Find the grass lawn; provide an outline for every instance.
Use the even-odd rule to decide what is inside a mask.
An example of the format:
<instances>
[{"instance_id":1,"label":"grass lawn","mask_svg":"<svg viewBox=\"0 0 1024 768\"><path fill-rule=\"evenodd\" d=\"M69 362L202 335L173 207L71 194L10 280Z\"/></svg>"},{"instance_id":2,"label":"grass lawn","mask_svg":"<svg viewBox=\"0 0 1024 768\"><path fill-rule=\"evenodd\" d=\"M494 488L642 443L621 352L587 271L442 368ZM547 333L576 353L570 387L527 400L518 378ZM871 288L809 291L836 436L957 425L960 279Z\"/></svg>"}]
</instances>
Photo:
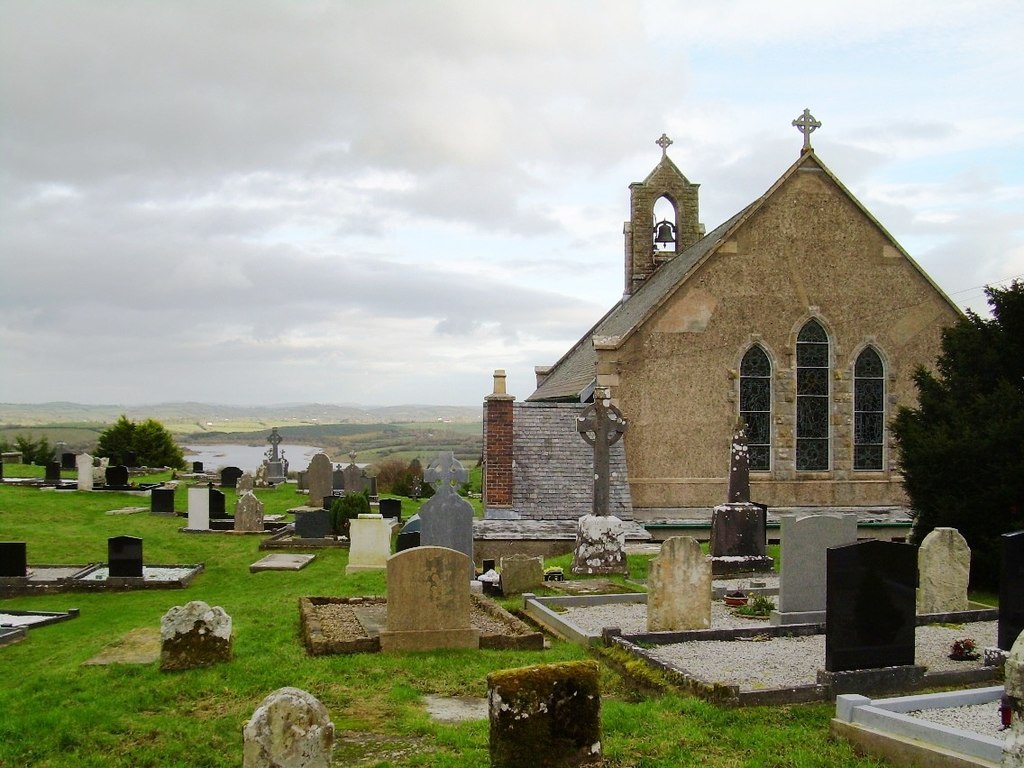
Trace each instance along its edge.
<instances>
[{"instance_id":1,"label":"grass lawn","mask_svg":"<svg viewBox=\"0 0 1024 768\"><path fill-rule=\"evenodd\" d=\"M26 640L0 649L0 767L237 766L241 761L241 728L261 700L277 687L295 686L309 691L327 706L340 737L334 765L479 767L489 765L487 721L442 724L429 719L422 698L424 694L485 696L487 673L493 670L587 657L587 650L555 639L545 652L472 651L308 657L299 640L298 598L304 596L387 594L382 573L344 574L348 552L328 549L303 571L249 574L247 567L261 557L258 537L177 533L184 520L140 514L110 516L108 509L148 505L148 500L123 494L55 492L0 487L0 541L27 541L30 564L104 562L108 536L125 534L143 537L147 564L204 563L207 569L185 590L61 594L0 600L0 610L81 610L79 619L30 630ZM826 738L832 705L725 710L679 694L639 699L606 667L602 679L605 765L625 768L835 766L877 766L878 762L857 758L847 745ZM234 660L202 671L160 673L158 664L83 666L84 662L135 629L158 628L161 616L172 606L198 599L225 608L234 621ZM292 487L259 492L268 513L282 511L301 502ZM186 491L178 489L177 508L186 509ZM6 466L8 478L20 474L18 467ZM630 566L644 569L647 564L631 557Z\"/></svg>"}]
</instances>

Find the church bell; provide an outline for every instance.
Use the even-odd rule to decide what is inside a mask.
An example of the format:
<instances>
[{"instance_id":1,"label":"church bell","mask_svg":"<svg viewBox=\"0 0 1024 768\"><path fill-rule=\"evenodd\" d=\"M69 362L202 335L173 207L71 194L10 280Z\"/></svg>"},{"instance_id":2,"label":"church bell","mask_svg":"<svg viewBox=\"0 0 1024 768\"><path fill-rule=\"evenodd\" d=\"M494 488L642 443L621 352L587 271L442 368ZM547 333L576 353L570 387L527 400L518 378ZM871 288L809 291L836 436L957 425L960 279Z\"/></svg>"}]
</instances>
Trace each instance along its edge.
<instances>
[{"instance_id":1,"label":"church bell","mask_svg":"<svg viewBox=\"0 0 1024 768\"><path fill-rule=\"evenodd\" d=\"M654 243L659 246L665 246L675 243L674 228L672 224L666 220L664 220L658 223Z\"/></svg>"}]
</instances>

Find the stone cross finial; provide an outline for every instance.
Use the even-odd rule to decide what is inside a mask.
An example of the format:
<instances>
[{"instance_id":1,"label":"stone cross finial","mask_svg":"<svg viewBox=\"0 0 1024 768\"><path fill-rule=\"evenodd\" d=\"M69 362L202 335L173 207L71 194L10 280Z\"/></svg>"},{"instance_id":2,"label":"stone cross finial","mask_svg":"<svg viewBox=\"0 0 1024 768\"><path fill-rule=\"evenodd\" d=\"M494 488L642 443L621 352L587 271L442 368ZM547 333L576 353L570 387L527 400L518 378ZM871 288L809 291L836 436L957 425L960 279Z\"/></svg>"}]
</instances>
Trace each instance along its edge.
<instances>
[{"instance_id":1,"label":"stone cross finial","mask_svg":"<svg viewBox=\"0 0 1024 768\"><path fill-rule=\"evenodd\" d=\"M745 422L740 421L732 438L728 487L728 503L750 503L749 469L750 463L748 441Z\"/></svg>"},{"instance_id":2,"label":"stone cross finial","mask_svg":"<svg viewBox=\"0 0 1024 768\"><path fill-rule=\"evenodd\" d=\"M802 151L806 151L812 149L810 141L810 134L822 126L822 123L814 118L806 107L801 116L792 121L792 125L798 129L803 135L803 144Z\"/></svg>"},{"instance_id":3,"label":"stone cross finial","mask_svg":"<svg viewBox=\"0 0 1024 768\"><path fill-rule=\"evenodd\" d=\"M437 493L442 494L455 492L455 486L460 483L466 483L469 475L460 462L454 458L453 452L447 451L439 454L428 466L424 471L424 479L433 484Z\"/></svg>"},{"instance_id":4,"label":"stone cross finial","mask_svg":"<svg viewBox=\"0 0 1024 768\"><path fill-rule=\"evenodd\" d=\"M347 455L349 455L350 461L351 464L355 464L355 460L357 456L357 452L356 451L352 451Z\"/></svg>"},{"instance_id":5,"label":"stone cross finial","mask_svg":"<svg viewBox=\"0 0 1024 768\"><path fill-rule=\"evenodd\" d=\"M673 142L664 132L661 137L655 142L662 150L663 154L663 158L667 156L667 149Z\"/></svg>"},{"instance_id":6,"label":"stone cross finial","mask_svg":"<svg viewBox=\"0 0 1024 768\"><path fill-rule=\"evenodd\" d=\"M271 460L275 461L279 460L278 448L283 439L278 432L278 427L273 427L271 434L267 439L271 444L272 448L272 452L270 456Z\"/></svg>"},{"instance_id":7,"label":"stone cross finial","mask_svg":"<svg viewBox=\"0 0 1024 768\"><path fill-rule=\"evenodd\" d=\"M609 512L610 446L617 442L626 431L627 423L620 412L610 401L607 390L599 389L595 391L595 400L577 418L576 427L582 438L594 448L594 471L593 514L597 516L607 516Z\"/></svg>"}]
</instances>

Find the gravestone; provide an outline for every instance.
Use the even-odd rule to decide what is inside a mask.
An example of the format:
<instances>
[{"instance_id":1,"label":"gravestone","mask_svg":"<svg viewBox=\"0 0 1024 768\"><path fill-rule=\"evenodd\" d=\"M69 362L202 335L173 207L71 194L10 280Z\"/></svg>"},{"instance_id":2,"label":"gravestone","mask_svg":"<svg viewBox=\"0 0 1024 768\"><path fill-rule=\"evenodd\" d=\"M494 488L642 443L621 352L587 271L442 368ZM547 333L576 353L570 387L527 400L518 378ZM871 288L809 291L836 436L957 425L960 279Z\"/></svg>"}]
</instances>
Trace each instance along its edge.
<instances>
[{"instance_id":1,"label":"gravestone","mask_svg":"<svg viewBox=\"0 0 1024 768\"><path fill-rule=\"evenodd\" d=\"M69 452L63 452L61 455L61 466L62 470L67 470L69 471L77 469L76 454Z\"/></svg>"},{"instance_id":2,"label":"gravestone","mask_svg":"<svg viewBox=\"0 0 1024 768\"><path fill-rule=\"evenodd\" d=\"M247 472L243 472L236 481L235 485L236 493L241 494L252 492L255 486L255 481L253 475Z\"/></svg>"},{"instance_id":3,"label":"gravestone","mask_svg":"<svg viewBox=\"0 0 1024 768\"><path fill-rule=\"evenodd\" d=\"M27 576L27 544L23 542L0 542L0 578L22 578Z\"/></svg>"},{"instance_id":4,"label":"gravestone","mask_svg":"<svg viewBox=\"0 0 1024 768\"><path fill-rule=\"evenodd\" d=\"M927 534L921 543L918 552L918 577L917 612L921 614L946 613L969 610L968 583L970 570L971 552L966 540L955 528L937 527Z\"/></svg>"},{"instance_id":5,"label":"gravestone","mask_svg":"<svg viewBox=\"0 0 1024 768\"><path fill-rule=\"evenodd\" d=\"M243 728L243 768L330 768L335 736L334 727L323 704L305 690L285 686L273 692L262 701Z\"/></svg>"},{"instance_id":6,"label":"gravestone","mask_svg":"<svg viewBox=\"0 0 1024 768\"><path fill-rule=\"evenodd\" d=\"M93 474L93 481L94 487L98 485L105 485L106 481L106 471L110 465L108 457L100 457L94 459Z\"/></svg>"},{"instance_id":7,"label":"gravestone","mask_svg":"<svg viewBox=\"0 0 1024 768\"><path fill-rule=\"evenodd\" d=\"M826 643L825 670L833 672L913 665L915 657L915 626L916 550L912 545L878 540L866 541L830 548L827 553Z\"/></svg>"},{"instance_id":8,"label":"gravestone","mask_svg":"<svg viewBox=\"0 0 1024 768\"><path fill-rule=\"evenodd\" d=\"M402 527L396 539L395 549L397 553L420 545L420 518L418 514L414 514Z\"/></svg>"},{"instance_id":9,"label":"gravestone","mask_svg":"<svg viewBox=\"0 0 1024 768\"><path fill-rule=\"evenodd\" d=\"M308 491L308 470L300 470L296 472L296 491Z\"/></svg>"},{"instance_id":10,"label":"gravestone","mask_svg":"<svg viewBox=\"0 0 1024 768\"><path fill-rule=\"evenodd\" d=\"M268 467L266 463L264 463L257 467L253 483L255 487L264 488L268 487L271 484L268 479Z\"/></svg>"},{"instance_id":11,"label":"gravestone","mask_svg":"<svg viewBox=\"0 0 1024 768\"><path fill-rule=\"evenodd\" d=\"M105 486L113 488L125 488L129 486L129 477L130 475L128 467L123 465L116 465L114 466L108 466L105 472Z\"/></svg>"},{"instance_id":12,"label":"gravestone","mask_svg":"<svg viewBox=\"0 0 1024 768\"><path fill-rule=\"evenodd\" d=\"M187 488L187 501L188 505L187 514L187 528L191 530L210 530L210 490L208 486L196 486Z\"/></svg>"},{"instance_id":13,"label":"gravestone","mask_svg":"<svg viewBox=\"0 0 1024 768\"><path fill-rule=\"evenodd\" d=\"M137 537L129 536L118 536L108 538L108 562L109 578L142 578L144 574L143 567L143 540Z\"/></svg>"},{"instance_id":14,"label":"gravestone","mask_svg":"<svg viewBox=\"0 0 1024 768\"><path fill-rule=\"evenodd\" d=\"M123 463L129 468L133 467L137 467L139 463L137 456L137 452L133 451L125 451Z\"/></svg>"},{"instance_id":15,"label":"gravestone","mask_svg":"<svg viewBox=\"0 0 1024 768\"><path fill-rule=\"evenodd\" d=\"M93 467L93 460L91 455L87 454L79 454L76 458L77 480L77 489L81 491L92 491L94 486Z\"/></svg>"},{"instance_id":16,"label":"gravestone","mask_svg":"<svg viewBox=\"0 0 1024 768\"><path fill-rule=\"evenodd\" d=\"M730 450L730 466L727 503L715 507L712 514L710 547L713 574L728 574L771 570L773 565L771 558L766 555L767 507L750 502L749 481L749 450L745 424L740 423L733 435Z\"/></svg>"},{"instance_id":17,"label":"gravestone","mask_svg":"<svg viewBox=\"0 0 1024 768\"><path fill-rule=\"evenodd\" d=\"M592 498L592 514L583 516L578 520L572 570L575 574L628 574L625 552L625 529L620 519L609 514L610 447L621 439L627 428L627 424L620 411L612 403L607 389L602 387L595 390L594 400L577 418L576 428L583 440L594 448L594 475Z\"/></svg>"},{"instance_id":18,"label":"gravestone","mask_svg":"<svg viewBox=\"0 0 1024 768\"><path fill-rule=\"evenodd\" d=\"M208 491L209 497L209 515L210 519L220 519L218 520L229 519L226 510L226 497L223 492L211 486Z\"/></svg>"},{"instance_id":19,"label":"gravestone","mask_svg":"<svg viewBox=\"0 0 1024 768\"><path fill-rule=\"evenodd\" d=\"M4 462L0 460L0 481L2 481L4 476L3 471L4 466Z\"/></svg>"},{"instance_id":20,"label":"gravestone","mask_svg":"<svg viewBox=\"0 0 1024 768\"><path fill-rule=\"evenodd\" d=\"M151 492L151 514L160 515L174 515L175 492L175 488L154 488Z\"/></svg>"},{"instance_id":21,"label":"gravestone","mask_svg":"<svg viewBox=\"0 0 1024 768\"><path fill-rule=\"evenodd\" d=\"M416 651L446 648L479 648L479 634L470 624L471 604L469 579L465 576L472 568L472 562L464 553L448 548L422 545L393 555L387 561L387 627L380 632L381 649L385 651Z\"/></svg>"},{"instance_id":22,"label":"gravestone","mask_svg":"<svg viewBox=\"0 0 1024 768\"><path fill-rule=\"evenodd\" d=\"M379 507L380 513L383 517L388 518L401 519L402 501L399 499L384 498L379 500Z\"/></svg>"},{"instance_id":23,"label":"gravestone","mask_svg":"<svg viewBox=\"0 0 1024 768\"><path fill-rule=\"evenodd\" d=\"M349 522L349 536L350 540L349 557L346 574L367 570L385 570L390 553L391 523L379 514L361 514Z\"/></svg>"},{"instance_id":24,"label":"gravestone","mask_svg":"<svg viewBox=\"0 0 1024 768\"><path fill-rule=\"evenodd\" d=\"M318 539L333 535L330 511L325 509L318 509L314 510L300 510L295 513L295 533L299 538Z\"/></svg>"},{"instance_id":25,"label":"gravestone","mask_svg":"<svg viewBox=\"0 0 1024 768\"><path fill-rule=\"evenodd\" d=\"M525 592L531 592L544 583L544 573L543 558L539 556L533 557L523 554L515 554L509 557L502 557L500 563L500 579L501 591L505 595L521 594ZM488 570L484 561L484 572Z\"/></svg>"},{"instance_id":26,"label":"gravestone","mask_svg":"<svg viewBox=\"0 0 1024 768\"><path fill-rule=\"evenodd\" d=\"M1005 695L1003 703L1008 704L1011 710L1010 734L1004 741L1002 761L1002 768L1024 768L1024 636L1018 636L1013 643L1004 665L1004 683Z\"/></svg>"},{"instance_id":27,"label":"gravestone","mask_svg":"<svg viewBox=\"0 0 1024 768\"><path fill-rule=\"evenodd\" d=\"M247 492L240 495L236 502L234 517L234 530L242 532L255 532L264 530L264 504L251 492Z\"/></svg>"},{"instance_id":28,"label":"gravestone","mask_svg":"<svg viewBox=\"0 0 1024 768\"><path fill-rule=\"evenodd\" d=\"M61 480L61 466L60 462L51 461L46 463L45 467L44 482L47 483L59 483Z\"/></svg>"},{"instance_id":29,"label":"gravestone","mask_svg":"<svg viewBox=\"0 0 1024 768\"><path fill-rule=\"evenodd\" d=\"M232 619L220 606L212 607L202 601L196 600L181 606L172 607L161 619L161 651L160 670L165 671L184 670L208 666L231 659L232 641Z\"/></svg>"},{"instance_id":30,"label":"gravestone","mask_svg":"<svg viewBox=\"0 0 1024 768\"><path fill-rule=\"evenodd\" d=\"M222 487L235 488L239 477L243 474L243 470L235 466L229 466L221 469L220 476L220 483Z\"/></svg>"},{"instance_id":31,"label":"gravestone","mask_svg":"<svg viewBox=\"0 0 1024 768\"><path fill-rule=\"evenodd\" d=\"M782 567L779 580L778 610L772 612L770 622L776 625L811 623L821 623L825 621L826 600L827 548L855 543L857 539L857 516L853 514L823 514L819 515L785 515L780 517L781 555Z\"/></svg>"},{"instance_id":32,"label":"gravestone","mask_svg":"<svg viewBox=\"0 0 1024 768\"><path fill-rule=\"evenodd\" d=\"M702 629L711 628L712 581L710 561L704 554L698 541L690 536L676 536L668 539L662 543L659 555L651 561L648 577L647 630L651 632Z\"/></svg>"},{"instance_id":33,"label":"gravestone","mask_svg":"<svg viewBox=\"0 0 1024 768\"><path fill-rule=\"evenodd\" d=\"M332 479L333 467L330 459L325 453L321 452L313 455L307 470L306 480L309 490L308 506L314 507L323 506L325 497L330 497L332 493Z\"/></svg>"},{"instance_id":34,"label":"gravestone","mask_svg":"<svg viewBox=\"0 0 1024 768\"><path fill-rule=\"evenodd\" d=\"M1011 649L1014 642L1024 629L1024 530L1005 534L1000 537L1002 546L998 630L998 647L1005 650Z\"/></svg>"},{"instance_id":35,"label":"gravestone","mask_svg":"<svg viewBox=\"0 0 1024 768\"><path fill-rule=\"evenodd\" d=\"M425 469L424 478L435 486L435 494L419 509L420 525L420 546L449 548L464 553L469 560L465 578L470 581L475 576L473 554L473 523L474 513L472 505L456 493L458 485L465 482L468 476L461 463L456 460L452 452L442 452Z\"/></svg>"},{"instance_id":36,"label":"gravestone","mask_svg":"<svg viewBox=\"0 0 1024 768\"><path fill-rule=\"evenodd\" d=\"M267 439L271 446L266 453L266 459L262 465L265 469L265 483L276 485L285 481L287 474L287 463L283 457L283 453L278 450L283 439L278 432L278 428L274 427Z\"/></svg>"},{"instance_id":37,"label":"gravestone","mask_svg":"<svg viewBox=\"0 0 1024 768\"><path fill-rule=\"evenodd\" d=\"M491 768L553 768L603 765L601 749L601 702L599 682L599 665L594 660L539 665L520 669L501 670L488 674L489 750Z\"/></svg>"},{"instance_id":38,"label":"gravestone","mask_svg":"<svg viewBox=\"0 0 1024 768\"><path fill-rule=\"evenodd\" d=\"M344 475L341 465L336 465L332 471L332 491L344 491Z\"/></svg>"},{"instance_id":39,"label":"gravestone","mask_svg":"<svg viewBox=\"0 0 1024 768\"><path fill-rule=\"evenodd\" d=\"M193 461L192 464L192 473L196 474L200 474L204 473L204 463L200 461Z\"/></svg>"}]
</instances>

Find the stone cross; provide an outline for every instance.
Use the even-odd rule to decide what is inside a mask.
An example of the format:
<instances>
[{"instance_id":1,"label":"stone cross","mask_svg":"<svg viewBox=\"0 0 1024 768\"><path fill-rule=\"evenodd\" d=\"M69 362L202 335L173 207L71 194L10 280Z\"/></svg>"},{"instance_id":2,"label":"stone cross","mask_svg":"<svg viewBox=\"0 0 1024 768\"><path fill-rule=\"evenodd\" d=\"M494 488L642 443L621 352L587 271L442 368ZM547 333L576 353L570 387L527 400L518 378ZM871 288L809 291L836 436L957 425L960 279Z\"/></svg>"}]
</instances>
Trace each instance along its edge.
<instances>
[{"instance_id":1,"label":"stone cross","mask_svg":"<svg viewBox=\"0 0 1024 768\"><path fill-rule=\"evenodd\" d=\"M663 158L667 156L667 149L673 142L667 135L663 133L661 137L655 142L662 150L663 154Z\"/></svg>"},{"instance_id":2,"label":"stone cross","mask_svg":"<svg viewBox=\"0 0 1024 768\"><path fill-rule=\"evenodd\" d=\"M272 429L271 435L268 438L268 442L270 442L272 447L272 452L269 457L271 461L276 461L281 460L278 451L278 447L283 440L283 438L279 435L277 426Z\"/></svg>"},{"instance_id":3,"label":"stone cross","mask_svg":"<svg viewBox=\"0 0 1024 768\"><path fill-rule=\"evenodd\" d=\"M750 461L746 424L740 420L732 439L727 503L750 503L749 471Z\"/></svg>"},{"instance_id":4,"label":"stone cross","mask_svg":"<svg viewBox=\"0 0 1024 768\"><path fill-rule=\"evenodd\" d=\"M460 462L454 458L453 452L448 451L440 453L438 457L433 460L424 471L424 479L434 485L436 492L442 494L455 492L455 485L468 481L468 474Z\"/></svg>"},{"instance_id":5,"label":"stone cross","mask_svg":"<svg viewBox=\"0 0 1024 768\"><path fill-rule=\"evenodd\" d=\"M594 447L594 466L593 515L606 517L609 513L610 447L621 439L627 428L627 424L620 411L611 403L606 390L596 390L595 399L577 418L576 427L582 438L590 445Z\"/></svg>"},{"instance_id":6,"label":"stone cross","mask_svg":"<svg viewBox=\"0 0 1024 768\"><path fill-rule=\"evenodd\" d=\"M810 134L822 126L822 123L814 118L806 107L801 116L792 121L792 125L796 127L803 135L803 151L811 149Z\"/></svg>"}]
</instances>

